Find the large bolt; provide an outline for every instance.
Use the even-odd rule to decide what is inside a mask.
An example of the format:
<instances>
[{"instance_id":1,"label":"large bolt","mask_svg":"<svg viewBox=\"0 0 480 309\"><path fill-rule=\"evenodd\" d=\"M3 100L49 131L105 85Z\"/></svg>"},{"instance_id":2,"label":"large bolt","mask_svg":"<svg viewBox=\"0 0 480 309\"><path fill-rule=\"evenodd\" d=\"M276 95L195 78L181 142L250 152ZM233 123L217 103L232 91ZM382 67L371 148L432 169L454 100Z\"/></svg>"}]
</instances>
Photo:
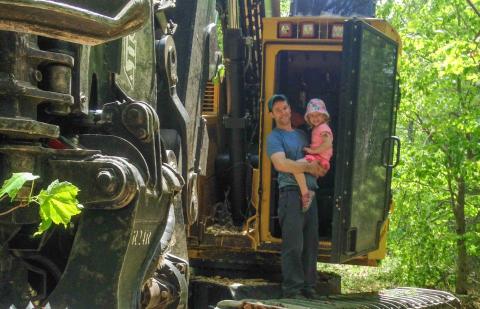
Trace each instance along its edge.
<instances>
[{"instance_id":1,"label":"large bolt","mask_svg":"<svg viewBox=\"0 0 480 309\"><path fill-rule=\"evenodd\" d=\"M136 108L130 108L127 113L126 116L126 123L129 125L138 125L142 124L144 120L143 113L139 110Z\"/></svg>"},{"instance_id":2,"label":"large bolt","mask_svg":"<svg viewBox=\"0 0 480 309\"><path fill-rule=\"evenodd\" d=\"M148 136L148 135L147 131L143 128L137 128L139 129L135 130L135 134L137 137L138 138L142 140L147 138Z\"/></svg>"},{"instance_id":3,"label":"large bolt","mask_svg":"<svg viewBox=\"0 0 480 309\"><path fill-rule=\"evenodd\" d=\"M111 171L107 170L101 170L97 175L96 179L98 185L101 189L103 192L112 194L111 193L115 192L117 185L116 181L115 176Z\"/></svg>"},{"instance_id":4,"label":"large bolt","mask_svg":"<svg viewBox=\"0 0 480 309\"><path fill-rule=\"evenodd\" d=\"M185 274L186 270L186 265L183 263L178 263L174 265L176 266L176 268L181 272L179 273Z\"/></svg>"},{"instance_id":5,"label":"large bolt","mask_svg":"<svg viewBox=\"0 0 480 309\"><path fill-rule=\"evenodd\" d=\"M43 80L43 76L42 72L38 70L34 70L33 73L34 80L37 82L41 82Z\"/></svg>"},{"instance_id":6,"label":"large bolt","mask_svg":"<svg viewBox=\"0 0 480 309\"><path fill-rule=\"evenodd\" d=\"M153 278L149 278L147 282L144 285L142 291L141 302L143 306L142 308L163 308L165 307L160 305L165 305L171 297L171 293L168 290L165 285L159 282Z\"/></svg>"},{"instance_id":7,"label":"large bolt","mask_svg":"<svg viewBox=\"0 0 480 309\"><path fill-rule=\"evenodd\" d=\"M161 299L165 299L169 297L169 295L168 291L164 290L160 292L161 296Z\"/></svg>"}]
</instances>

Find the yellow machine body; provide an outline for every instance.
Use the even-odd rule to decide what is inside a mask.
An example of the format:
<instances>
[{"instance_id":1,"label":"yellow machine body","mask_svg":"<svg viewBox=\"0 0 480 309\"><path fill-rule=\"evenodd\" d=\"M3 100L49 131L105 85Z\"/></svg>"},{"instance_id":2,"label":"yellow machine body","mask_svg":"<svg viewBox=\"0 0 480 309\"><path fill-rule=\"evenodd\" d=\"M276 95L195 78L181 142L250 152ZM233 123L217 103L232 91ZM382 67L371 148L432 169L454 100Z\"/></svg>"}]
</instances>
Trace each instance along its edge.
<instances>
[{"instance_id":1,"label":"yellow machine body","mask_svg":"<svg viewBox=\"0 0 480 309\"><path fill-rule=\"evenodd\" d=\"M323 17L295 17L281 18L263 18L262 45L263 59L261 105L260 116L259 167L253 169L251 175L252 194L249 200L254 214L246 219L241 230L233 231L219 229L214 231L208 229L209 219L213 215L209 209L209 197L212 191L210 181L214 174L210 172L207 176L200 180L200 214L199 221L190 231L189 255L191 259L210 260L225 259L244 256L248 259L264 261L273 253L275 257L280 252L281 242L281 236L272 234L272 208L274 192L272 186L272 166L266 151L266 140L274 125L266 103L273 94L278 92L279 58L281 53L292 52L293 57L315 53L324 53L337 61L341 61L343 49L343 38L338 36L342 34L340 30L347 20L343 18ZM376 265L378 261L385 257L388 226L388 218L381 225L378 240L378 248L346 260L347 263L366 265ZM213 103L207 103L209 110L214 111L207 114L210 139L210 149L215 149L222 142L218 132L219 124L221 120L221 97L218 93L220 85L211 85L215 94L215 99ZM361 20L398 45L397 54L400 49L400 39L398 33L386 22L382 20L369 18ZM332 239L320 239L319 261L326 262L331 262ZM314 25L314 37L302 37L301 29L305 23ZM282 37L281 29L286 24L291 26L291 33L285 32L292 37ZM213 167L212 159L217 155L214 150L209 155L209 166ZM320 56L317 60L311 59L307 60L304 65L310 62L321 61ZM333 30L337 32L337 37L332 37ZM394 201L390 200L389 206L390 210Z\"/></svg>"}]
</instances>

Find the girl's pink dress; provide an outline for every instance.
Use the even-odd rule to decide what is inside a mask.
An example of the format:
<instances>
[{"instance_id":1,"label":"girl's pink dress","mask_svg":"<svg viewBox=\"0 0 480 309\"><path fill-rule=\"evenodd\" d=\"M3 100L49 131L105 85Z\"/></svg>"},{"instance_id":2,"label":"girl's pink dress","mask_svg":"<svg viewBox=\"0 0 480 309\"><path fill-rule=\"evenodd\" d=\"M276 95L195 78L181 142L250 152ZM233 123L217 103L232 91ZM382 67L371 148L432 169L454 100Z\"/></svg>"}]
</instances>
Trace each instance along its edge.
<instances>
[{"instance_id":1,"label":"girl's pink dress","mask_svg":"<svg viewBox=\"0 0 480 309\"><path fill-rule=\"evenodd\" d=\"M329 126L325 123L313 128L311 136L311 143L310 148L318 147L323 143L322 134L326 133L332 136L333 140L333 134ZM321 165L324 169L328 171L330 167L330 162L329 162L331 158L334 150L330 148L318 154L308 154L304 157L308 162L319 161Z\"/></svg>"}]
</instances>

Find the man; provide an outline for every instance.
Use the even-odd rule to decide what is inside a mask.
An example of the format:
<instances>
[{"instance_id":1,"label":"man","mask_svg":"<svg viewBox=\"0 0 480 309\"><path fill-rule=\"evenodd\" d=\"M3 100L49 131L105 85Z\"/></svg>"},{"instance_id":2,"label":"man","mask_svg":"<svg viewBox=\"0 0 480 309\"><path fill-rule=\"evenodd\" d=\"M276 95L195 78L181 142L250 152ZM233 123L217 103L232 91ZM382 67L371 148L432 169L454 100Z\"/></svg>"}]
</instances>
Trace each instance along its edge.
<instances>
[{"instance_id":1,"label":"man","mask_svg":"<svg viewBox=\"0 0 480 309\"><path fill-rule=\"evenodd\" d=\"M281 262L283 279L282 286L283 296L287 298L296 298L304 296L311 299L315 296L316 274L316 265L318 250L318 227L317 204L315 198L307 212L302 212L302 207L299 187L294 178L293 173L306 173L308 187L313 190L317 188L316 177L325 175L325 170L316 162L309 163L295 161L304 157L303 147L308 146L307 136L303 131L294 129L291 123L291 110L286 97L278 94L272 96L267 104L271 115L275 121L276 127L267 138L267 153L271 160L274 167L278 172L278 182L279 192L278 213L282 230L282 237Z\"/></svg>"}]
</instances>

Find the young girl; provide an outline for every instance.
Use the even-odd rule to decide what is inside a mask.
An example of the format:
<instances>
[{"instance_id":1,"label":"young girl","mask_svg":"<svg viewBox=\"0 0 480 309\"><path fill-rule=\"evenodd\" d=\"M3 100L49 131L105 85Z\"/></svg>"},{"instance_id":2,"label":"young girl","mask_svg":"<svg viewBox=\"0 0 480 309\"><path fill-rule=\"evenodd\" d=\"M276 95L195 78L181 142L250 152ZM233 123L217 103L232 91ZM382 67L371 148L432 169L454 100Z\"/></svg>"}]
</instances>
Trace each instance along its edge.
<instances>
[{"instance_id":1,"label":"young girl","mask_svg":"<svg viewBox=\"0 0 480 309\"><path fill-rule=\"evenodd\" d=\"M315 161L319 161L320 164L327 172L330 167L330 159L333 153L332 145L333 139L333 135L331 130L327 123L330 117L324 102L319 99L311 99L308 104L305 115L305 119L308 125L312 127L311 142L310 147L305 147L304 150L307 153L305 157L298 161L306 161L310 162ZM305 176L302 172L298 174L294 174L296 180L300 188L302 200L302 209L305 213L309 208L311 203L315 195L315 192L308 189Z\"/></svg>"}]
</instances>

